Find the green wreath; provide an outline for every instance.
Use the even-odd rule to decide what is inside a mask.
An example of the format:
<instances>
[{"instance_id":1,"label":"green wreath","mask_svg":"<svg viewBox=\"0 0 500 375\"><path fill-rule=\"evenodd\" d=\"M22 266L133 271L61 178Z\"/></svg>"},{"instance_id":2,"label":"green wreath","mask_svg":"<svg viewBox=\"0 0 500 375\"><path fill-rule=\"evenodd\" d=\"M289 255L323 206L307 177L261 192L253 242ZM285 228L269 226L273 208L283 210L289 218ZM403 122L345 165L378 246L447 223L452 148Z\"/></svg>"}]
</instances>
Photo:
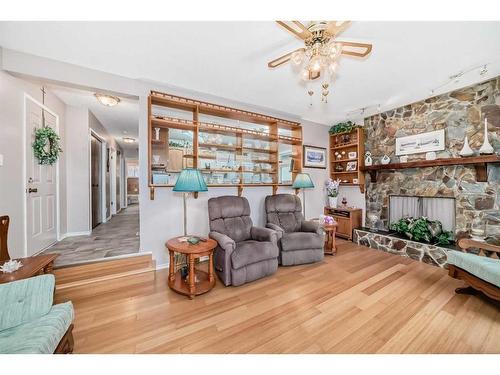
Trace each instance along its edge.
<instances>
[{"instance_id":1,"label":"green wreath","mask_svg":"<svg viewBox=\"0 0 500 375\"><path fill-rule=\"evenodd\" d=\"M35 139L33 145L32 145L35 157L39 160L39 164L43 164L52 165L58 160L59 154L62 150L59 145L60 138L58 134L51 128L47 126L39 128L35 131Z\"/></svg>"}]
</instances>

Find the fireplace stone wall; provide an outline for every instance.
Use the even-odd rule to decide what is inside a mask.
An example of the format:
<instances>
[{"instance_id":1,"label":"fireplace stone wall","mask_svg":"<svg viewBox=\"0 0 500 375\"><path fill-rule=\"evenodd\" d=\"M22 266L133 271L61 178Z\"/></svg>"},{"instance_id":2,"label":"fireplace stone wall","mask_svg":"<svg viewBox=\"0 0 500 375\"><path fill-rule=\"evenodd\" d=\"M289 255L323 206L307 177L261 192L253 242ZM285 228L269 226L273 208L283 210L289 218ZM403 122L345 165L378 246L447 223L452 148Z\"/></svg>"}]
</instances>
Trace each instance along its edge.
<instances>
[{"instance_id":1,"label":"fireplace stone wall","mask_svg":"<svg viewBox=\"0 0 500 375\"><path fill-rule=\"evenodd\" d=\"M379 159L386 153L394 163L399 161L395 154L395 138L441 129L445 129L446 150L438 153L438 158L457 157L463 145L464 136L468 135L471 148L477 152L483 142L484 132L484 117L488 118L489 139L496 152L500 152L500 77L491 80L368 117L364 120L366 150L371 151L375 165L379 163ZM366 213L376 213L384 224L388 226L389 195L393 194L437 197L454 197L456 201L456 238L470 237L472 222L481 222L485 229L488 242L500 244L500 164L489 164L487 182L477 182L474 167L456 166L407 169L394 171L379 171L376 183L371 183L367 175L366 204ZM409 155L409 160L425 159L425 154Z\"/></svg>"}]
</instances>

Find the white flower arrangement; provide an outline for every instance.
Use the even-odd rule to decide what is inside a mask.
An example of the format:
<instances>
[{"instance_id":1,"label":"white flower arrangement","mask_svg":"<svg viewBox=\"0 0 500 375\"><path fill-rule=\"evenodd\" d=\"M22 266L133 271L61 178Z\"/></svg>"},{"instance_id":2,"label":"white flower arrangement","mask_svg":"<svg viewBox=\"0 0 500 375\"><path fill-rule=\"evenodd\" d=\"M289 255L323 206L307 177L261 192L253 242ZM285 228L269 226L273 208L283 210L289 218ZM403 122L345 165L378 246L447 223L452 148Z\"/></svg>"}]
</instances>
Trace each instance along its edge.
<instances>
[{"instance_id":1,"label":"white flower arrangement","mask_svg":"<svg viewBox=\"0 0 500 375\"><path fill-rule=\"evenodd\" d=\"M338 197L339 187L341 181L340 179L332 180L331 178L327 180L325 184L326 186L327 195L330 197Z\"/></svg>"}]
</instances>

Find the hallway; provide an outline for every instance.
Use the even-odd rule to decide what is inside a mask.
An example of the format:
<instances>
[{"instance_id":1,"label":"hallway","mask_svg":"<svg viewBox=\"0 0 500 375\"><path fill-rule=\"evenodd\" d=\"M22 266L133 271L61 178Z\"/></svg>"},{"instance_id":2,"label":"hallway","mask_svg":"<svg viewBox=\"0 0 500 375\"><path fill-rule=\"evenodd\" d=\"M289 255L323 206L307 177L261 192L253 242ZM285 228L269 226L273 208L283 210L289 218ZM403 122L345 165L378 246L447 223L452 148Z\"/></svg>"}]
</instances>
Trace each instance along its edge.
<instances>
[{"instance_id":1,"label":"hallway","mask_svg":"<svg viewBox=\"0 0 500 375\"><path fill-rule=\"evenodd\" d=\"M139 252L139 204L130 205L116 215L111 218L108 222L101 224L94 229L90 235L70 237L58 242L42 253L57 253L59 255L55 261L55 266L57 267L105 258L130 254Z\"/></svg>"}]
</instances>

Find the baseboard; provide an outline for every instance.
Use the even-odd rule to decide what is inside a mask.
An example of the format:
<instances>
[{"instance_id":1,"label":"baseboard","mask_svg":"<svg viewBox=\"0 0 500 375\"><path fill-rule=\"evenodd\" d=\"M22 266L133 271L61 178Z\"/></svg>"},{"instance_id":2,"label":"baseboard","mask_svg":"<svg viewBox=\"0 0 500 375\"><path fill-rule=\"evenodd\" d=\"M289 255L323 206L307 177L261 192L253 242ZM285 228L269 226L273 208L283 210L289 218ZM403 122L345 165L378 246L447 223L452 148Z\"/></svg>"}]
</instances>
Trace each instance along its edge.
<instances>
[{"instance_id":1,"label":"baseboard","mask_svg":"<svg viewBox=\"0 0 500 375\"><path fill-rule=\"evenodd\" d=\"M68 232L64 234L61 234L59 239L57 240L60 241L66 238L71 237L79 236L90 235L91 233L91 231L83 231L79 232Z\"/></svg>"},{"instance_id":2,"label":"baseboard","mask_svg":"<svg viewBox=\"0 0 500 375\"><path fill-rule=\"evenodd\" d=\"M156 265L156 270L158 270L165 269L169 267L169 263L166 263L162 264Z\"/></svg>"}]
</instances>

